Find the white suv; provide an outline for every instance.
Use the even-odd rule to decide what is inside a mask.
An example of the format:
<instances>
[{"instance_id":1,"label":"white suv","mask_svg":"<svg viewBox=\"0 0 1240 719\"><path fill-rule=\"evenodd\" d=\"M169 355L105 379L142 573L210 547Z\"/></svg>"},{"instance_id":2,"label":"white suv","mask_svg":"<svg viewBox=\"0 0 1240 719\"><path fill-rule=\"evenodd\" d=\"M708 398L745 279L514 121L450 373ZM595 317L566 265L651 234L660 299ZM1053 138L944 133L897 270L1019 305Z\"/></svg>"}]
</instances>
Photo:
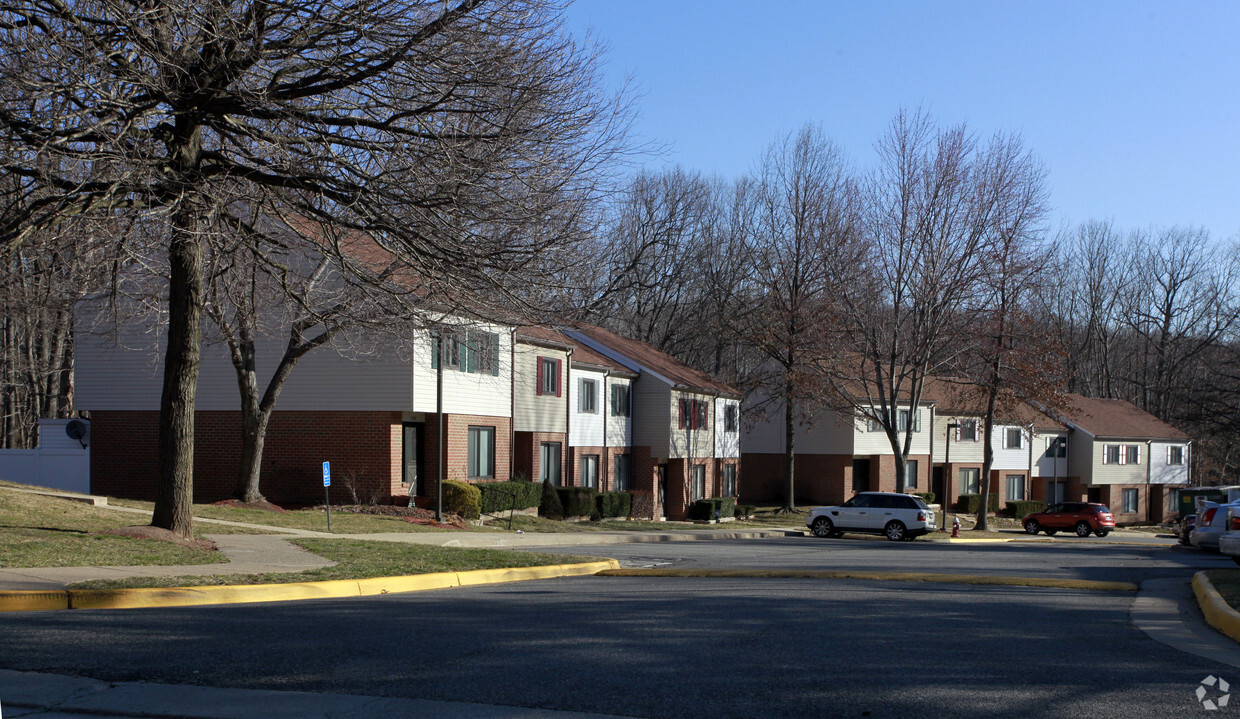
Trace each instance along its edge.
<instances>
[{"instance_id":1,"label":"white suv","mask_svg":"<svg viewBox=\"0 0 1240 719\"><path fill-rule=\"evenodd\" d=\"M890 541L910 540L935 530L935 514L920 497L914 495L882 492L862 492L838 506L820 507L812 509L806 519L806 524L817 537L837 537L846 532L885 534Z\"/></svg>"}]
</instances>

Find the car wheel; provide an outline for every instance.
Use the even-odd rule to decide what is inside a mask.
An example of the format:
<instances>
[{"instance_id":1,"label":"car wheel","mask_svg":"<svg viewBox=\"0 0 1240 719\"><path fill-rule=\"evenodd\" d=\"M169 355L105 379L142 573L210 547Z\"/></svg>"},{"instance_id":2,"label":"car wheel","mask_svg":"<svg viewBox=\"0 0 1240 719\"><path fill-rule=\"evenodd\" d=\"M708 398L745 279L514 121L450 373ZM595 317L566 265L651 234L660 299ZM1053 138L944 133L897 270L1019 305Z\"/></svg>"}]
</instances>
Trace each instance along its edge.
<instances>
[{"instance_id":1,"label":"car wheel","mask_svg":"<svg viewBox=\"0 0 1240 719\"><path fill-rule=\"evenodd\" d=\"M1058 529L1046 529L1044 530L1047 536L1053 536L1057 533Z\"/></svg>"},{"instance_id":2,"label":"car wheel","mask_svg":"<svg viewBox=\"0 0 1240 719\"><path fill-rule=\"evenodd\" d=\"M832 523L827 517L819 517L813 521L811 529L813 533L816 537L824 538L829 537L834 535L834 531Z\"/></svg>"},{"instance_id":3,"label":"car wheel","mask_svg":"<svg viewBox=\"0 0 1240 719\"><path fill-rule=\"evenodd\" d=\"M892 541L903 541L907 536L907 531L905 525L898 521L893 520L885 525L885 532L888 539Z\"/></svg>"},{"instance_id":4,"label":"car wheel","mask_svg":"<svg viewBox=\"0 0 1240 719\"><path fill-rule=\"evenodd\" d=\"M1040 530L1038 522L1035 520L1031 519L1026 521L1024 525L1024 529L1027 534L1034 535L1038 534L1039 530Z\"/></svg>"},{"instance_id":5,"label":"car wheel","mask_svg":"<svg viewBox=\"0 0 1240 719\"><path fill-rule=\"evenodd\" d=\"M1095 532L1096 536L1103 538L1109 535L1110 531L1111 530L1101 529Z\"/></svg>"},{"instance_id":6,"label":"car wheel","mask_svg":"<svg viewBox=\"0 0 1240 719\"><path fill-rule=\"evenodd\" d=\"M1082 521L1075 524L1075 532L1078 537L1087 537L1091 534L1093 530L1087 522Z\"/></svg>"}]
</instances>

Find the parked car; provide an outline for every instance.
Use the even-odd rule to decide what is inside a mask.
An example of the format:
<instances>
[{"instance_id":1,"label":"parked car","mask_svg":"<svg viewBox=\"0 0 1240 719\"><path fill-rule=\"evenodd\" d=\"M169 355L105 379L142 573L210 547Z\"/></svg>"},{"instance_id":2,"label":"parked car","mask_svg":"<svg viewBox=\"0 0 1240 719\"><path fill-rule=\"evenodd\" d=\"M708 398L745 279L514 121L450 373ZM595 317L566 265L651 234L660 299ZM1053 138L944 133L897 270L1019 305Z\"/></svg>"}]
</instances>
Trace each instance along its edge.
<instances>
[{"instance_id":1,"label":"parked car","mask_svg":"<svg viewBox=\"0 0 1240 719\"><path fill-rule=\"evenodd\" d=\"M837 537L846 532L885 534L890 541L911 540L935 530L935 514L920 497L907 494L880 492L861 492L838 506L817 507L810 511L806 519L806 524L817 537Z\"/></svg>"},{"instance_id":2,"label":"parked car","mask_svg":"<svg viewBox=\"0 0 1240 719\"><path fill-rule=\"evenodd\" d=\"M1217 513L1225 515L1224 520L1224 531L1218 539L1218 549L1222 554L1230 556L1235 563L1240 565L1240 504L1219 506Z\"/></svg>"},{"instance_id":3,"label":"parked car","mask_svg":"<svg viewBox=\"0 0 1240 719\"><path fill-rule=\"evenodd\" d=\"M1228 504L1222 504L1214 502L1205 502L1200 509L1197 523L1190 534L1190 543L1195 547L1206 549L1217 549L1219 545L1219 539L1224 533L1228 514L1227 507L1240 507L1240 502Z\"/></svg>"},{"instance_id":4,"label":"parked car","mask_svg":"<svg viewBox=\"0 0 1240 719\"><path fill-rule=\"evenodd\" d=\"M1197 516L1196 514L1188 514L1181 517L1178 533L1179 544L1190 544L1190 537L1191 531L1195 528Z\"/></svg>"},{"instance_id":5,"label":"parked car","mask_svg":"<svg viewBox=\"0 0 1240 719\"><path fill-rule=\"evenodd\" d=\"M1099 503L1079 502L1063 502L1048 506L1044 511L1028 515L1023 520L1024 529L1029 534L1036 534L1042 531L1051 537L1061 530L1072 530L1080 537L1088 537L1091 533L1104 538L1115 528L1114 518L1109 508Z\"/></svg>"}]
</instances>

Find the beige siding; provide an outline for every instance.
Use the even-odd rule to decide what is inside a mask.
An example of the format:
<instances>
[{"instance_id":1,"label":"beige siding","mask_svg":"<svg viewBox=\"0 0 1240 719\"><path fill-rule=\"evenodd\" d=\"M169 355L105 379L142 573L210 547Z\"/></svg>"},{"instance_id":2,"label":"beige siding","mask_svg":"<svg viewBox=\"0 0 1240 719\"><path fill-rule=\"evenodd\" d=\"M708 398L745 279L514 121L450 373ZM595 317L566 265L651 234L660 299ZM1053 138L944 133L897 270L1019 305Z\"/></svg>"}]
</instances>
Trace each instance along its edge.
<instances>
[{"instance_id":1,"label":"beige siding","mask_svg":"<svg viewBox=\"0 0 1240 719\"><path fill-rule=\"evenodd\" d=\"M669 426L671 433L670 458L709 457L713 456L716 424L709 408L713 398L709 395L677 391L671 391L669 404L670 420ZM684 429L679 426L680 409L679 402L682 398L686 400L694 400L708 403L707 419L706 426L698 429L690 429L687 416Z\"/></svg>"},{"instance_id":2,"label":"beige siding","mask_svg":"<svg viewBox=\"0 0 1240 719\"><path fill-rule=\"evenodd\" d=\"M1081 478L1088 484L1140 484L1146 481L1148 469L1148 447L1145 441L1132 439L1122 440L1100 440L1093 441L1090 455L1092 472L1089 479ZM1140 448L1139 462L1118 464L1114 463L1104 464L1105 448L1110 445L1119 445L1123 455L1123 447L1134 444Z\"/></svg>"},{"instance_id":3,"label":"beige siding","mask_svg":"<svg viewBox=\"0 0 1240 719\"><path fill-rule=\"evenodd\" d=\"M567 383L573 381L573 374L569 371L568 352L528 345L518 342L516 346L513 390L515 398L513 423L515 432L565 432L567 425L567 410L569 398ZM539 394L537 390L538 364L539 356L559 360L561 371L561 393L558 397L554 394Z\"/></svg>"},{"instance_id":4,"label":"beige siding","mask_svg":"<svg viewBox=\"0 0 1240 719\"><path fill-rule=\"evenodd\" d=\"M674 404L671 399L672 393L671 388L663 382L643 373L633 385L633 445L650 447L652 457L657 460L666 460L669 456L670 434L675 425L675 416L671 414L671 408Z\"/></svg>"},{"instance_id":5,"label":"beige siding","mask_svg":"<svg viewBox=\"0 0 1240 719\"><path fill-rule=\"evenodd\" d=\"M512 413L511 356L511 333L501 326L480 325L473 329L497 333L499 345L498 359L498 374L482 372L464 372L454 368L444 368L442 373L444 412L451 414L509 417ZM420 333L414 349L413 372L414 411L432 413L437 412L437 386L439 371L432 366L434 341L430 333Z\"/></svg>"}]
</instances>

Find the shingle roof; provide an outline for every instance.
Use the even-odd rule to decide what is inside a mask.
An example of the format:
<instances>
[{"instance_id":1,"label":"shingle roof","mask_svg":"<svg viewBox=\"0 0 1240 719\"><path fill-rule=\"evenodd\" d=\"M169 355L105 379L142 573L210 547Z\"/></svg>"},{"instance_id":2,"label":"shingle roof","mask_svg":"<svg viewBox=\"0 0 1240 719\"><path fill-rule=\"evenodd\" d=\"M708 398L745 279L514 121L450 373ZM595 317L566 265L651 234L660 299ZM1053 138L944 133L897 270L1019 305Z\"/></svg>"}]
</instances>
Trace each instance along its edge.
<instances>
[{"instance_id":1,"label":"shingle roof","mask_svg":"<svg viewBox=\"0 0 1240 719\"><path fill-rule=\"evenodd\" d=\"M630 359L669 380L679 387L701 390L705 392L739 397L741 393L735 388L711 376L684 363L646 343L622 337L600 327L585 325L576 325L570 328Z\"/></svg>"},{"instance_id":2,"label":"shingle roof","mask_svg":"<svg viewBox=\"0 0 1240 719\"><path fill-rule=\"evenodd\" d=\"M927 378L923 391L923 400L935 401L937 413L957 415L980 416L985 413L986 405L985 399L976 391L976 387L942 378ZM1067 430L1065 425L1025 402L1020 402L1014 406L996 410L996 424L1031 425L1043 430Z\"/></svg>"},{"instance_id":3,"label":"shingle roof","mask_svg":"<svg viewBox=\"0 0 1240 719\"><path fill-rule=\"evenodd\" d=\"M605 368L614 372L635 375L628 367L594 350L557 329L550 327L534 325L523 325L517 328L517 335L518 341L523 340L530 341L534 344L544 343L553 346L566 346L572 348L572 354L571 359L574 364L581 364Z\"/></svg>"},{"instance_id":4,"label":"shingle roof","mask_svg":"<svg viewBox=\"0 0 1240 719\"><path fill-rule=\"evenodd\" d=\"M1096 437L1113 437L1178 440L1186 441L1190 439L1187 434L1124 400L1089 398L1081 395L1069 394L1063 413L1068 420Z\"/></svg>"}]
</instances>

